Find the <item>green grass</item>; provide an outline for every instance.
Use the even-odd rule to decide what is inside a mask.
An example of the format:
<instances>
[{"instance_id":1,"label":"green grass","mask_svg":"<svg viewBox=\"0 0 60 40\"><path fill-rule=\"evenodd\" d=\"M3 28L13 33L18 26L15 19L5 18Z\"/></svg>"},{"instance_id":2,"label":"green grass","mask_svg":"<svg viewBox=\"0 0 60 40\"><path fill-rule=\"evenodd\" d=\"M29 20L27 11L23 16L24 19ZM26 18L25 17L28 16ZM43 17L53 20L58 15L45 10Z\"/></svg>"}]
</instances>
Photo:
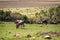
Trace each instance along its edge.
<instances>
[{"instance_id":1,"label":"green grass","mask_svg":"<svg viewBox=\"0 0 60 40\"><path fill-rule=\"evenodd\" d=\"M25 25L24 29L19 29L21 28L17 29L16 30L15 24L12 22L5 22L4 24L0 24L0 40L46 40L46 39L38 37L37 37L36 36L36 33L40 32L44 32L53 31L60 32L60 24L55 24L57 25L53 24L46 24L48 25L44 24L25 24ZM25 38L24 36L28 34L32 34L30 35L35 36L37 38L34 39ZM20 38L17 38L12 35L16 34L17 33L21 33L19 34L23 37ZM53 40L60 40L60 37L55 37L53 38L51 39ZM43 27L40 27L41 26ZM48 26L48 27L47 28L47 26Z\"/></svg>"}]
</instances>

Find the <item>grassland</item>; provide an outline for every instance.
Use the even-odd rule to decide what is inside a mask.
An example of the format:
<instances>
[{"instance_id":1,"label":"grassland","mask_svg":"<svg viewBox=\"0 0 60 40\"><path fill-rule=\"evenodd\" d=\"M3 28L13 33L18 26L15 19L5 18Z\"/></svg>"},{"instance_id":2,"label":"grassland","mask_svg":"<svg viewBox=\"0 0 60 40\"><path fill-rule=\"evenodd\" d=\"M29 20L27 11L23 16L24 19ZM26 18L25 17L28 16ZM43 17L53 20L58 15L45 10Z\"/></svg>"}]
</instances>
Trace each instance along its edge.
<instances>
[{"instance_id":1,"label":"grassland","mask_svg":"<svg viewBox=\"0 0 60 40\"><path fill-rule=\"evenodd\" d=\"M21 28L17 29L16 30L15 24L12 22L5 22L2 24L0 24L0 40L47 40L45 39L40 37L36 37L37 36L36 33L40 32L44 32L53 31L60 32L60 24L55 24L57 25L53 24L46 24L48 25L44 24L25 24L25 25L24 29L19 29ZM35 37L35 38L36 39L31 39L24 37L25 35L29 34L30 34ZM15 35L16 33L20 33L21 37L19 38L14 37L14 33ZM60 37L54 37L50 40L60 40ZM43 27L40 27L41 26ZM48 27L47 28L47 26L48 26Z\"/></svg>"}]
</instances>

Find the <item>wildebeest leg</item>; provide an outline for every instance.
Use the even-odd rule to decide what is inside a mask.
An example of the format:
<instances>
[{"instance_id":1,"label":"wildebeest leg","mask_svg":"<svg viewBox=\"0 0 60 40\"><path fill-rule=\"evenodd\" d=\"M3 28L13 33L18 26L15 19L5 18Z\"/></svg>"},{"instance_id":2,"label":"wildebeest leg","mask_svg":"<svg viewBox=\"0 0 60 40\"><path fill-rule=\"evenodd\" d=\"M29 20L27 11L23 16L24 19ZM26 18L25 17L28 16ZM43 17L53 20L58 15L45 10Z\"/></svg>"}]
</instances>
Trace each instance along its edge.
<instances>
[{"instance_id":1,"label":"wildebeest leg","mask_svg":"<svg viewBox=\"0 0 60 40\"><path fill-rule=\"evenodd\" d=\"M21 23L20 28L23 29L23 25Z\"/></svg>"},{"instance_id":2,"label":"wildebeest leg","mask_svg":"<svg viewBox=\"0 0 60 40\"><path fill-rule=\"evenodd\" d=\"M16 29L20 28L19 27L19 25L16 25Z\"/></svg>"},{"instance_id":3,"label":"wildebeest leg","mask_svg":"<svg viewBox=\"0 0 60 40\"><path fill-rule=\"evenodd\" d=\"M23 28L25 26L23 23Z\"/></svg>"},{"instance_id":4,"label":"wildebeest leg","mask_svg":"<svg viewBox=\"0 0 60 40\"><path fill-rule=\"evenodd\" d=\"M24 28L24 26L26 25L22 24L22 28Z\"/></svg>"},{"instance_id":5,"label":"wildebeest leg","mask_svg":"<svg viewBox=\"0 0 60 40\"><path fill-rule=\"evenodd\" d=\"M20 28L23 29L23 25L20 25Z\"/></svg>"},{"instance_id":6,"label":"wildebeest leg","mask_svg":"<svg viewBox=\"0 0 60 40\"><path fill-rule=\"evenodd\" d=\"M21 28L22 30L22 25L20 26Z\"/></svg>"}]
</instances>

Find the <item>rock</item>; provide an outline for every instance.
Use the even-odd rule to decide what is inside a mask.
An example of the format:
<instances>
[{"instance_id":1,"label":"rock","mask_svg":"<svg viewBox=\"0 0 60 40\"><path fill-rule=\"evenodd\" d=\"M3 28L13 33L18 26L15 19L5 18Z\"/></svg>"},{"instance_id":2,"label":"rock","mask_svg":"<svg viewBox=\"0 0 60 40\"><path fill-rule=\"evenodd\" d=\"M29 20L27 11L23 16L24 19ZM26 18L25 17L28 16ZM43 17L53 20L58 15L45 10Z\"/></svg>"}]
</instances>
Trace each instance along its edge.
<instances>
[{"instance_id":1,"label":"rock","mask_svg":"<svg viewBox=\"0 0 60 40\"><path fill-rule=\"evenodd\" d=\"M35 37L31 37L30 40L35 40Z\"/></svg>"},{"instance_id":2,"label":"rock","mask_svg":"<svg viewBox=\"0 0 60 40\"><path fill-rule=\"evenodd\" d=\"M18 38L22 36L18 33L17 32L14 36Z\"/></svg>"},{"instance_id":3,"label":"rock","mask_svg":"<svg viewBox=\"0 0 60 40\"><path fill-rule=\"evenodd\" d=\"M47 32L39 32L35 35L37 35L37 37L48 38L46 39L51 39L51 37L60 37L60 32L54 32L51 31Z\"/></svg>"},{"instance_id":4,"label":"rock","mask_svg":"<svg viewBox=\"0 0 60 40\"><path fill-rule=\"evenodd\" d=\"M29 38L33 37L29 34L25 37Z\"/></svg>"},{"instance_id":5,"label":"rock","mask_svg":"<svg viewBox=\"0 0 60 40\"><path fill-rule=\"evenodd\" d=\"M47 39L51 39L51 36L49 35L45 35L44 38Z\"/></svg>"}]
</instances>

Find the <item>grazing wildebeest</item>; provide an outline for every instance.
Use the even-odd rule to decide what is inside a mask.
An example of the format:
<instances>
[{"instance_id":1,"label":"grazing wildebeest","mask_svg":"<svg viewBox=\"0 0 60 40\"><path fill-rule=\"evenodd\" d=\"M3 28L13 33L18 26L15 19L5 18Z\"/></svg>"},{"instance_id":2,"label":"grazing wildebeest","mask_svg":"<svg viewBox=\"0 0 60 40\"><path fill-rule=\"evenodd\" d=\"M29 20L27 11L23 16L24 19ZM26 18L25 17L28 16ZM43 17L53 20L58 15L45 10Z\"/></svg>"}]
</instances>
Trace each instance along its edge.
<instances>
[{"instance_id":1,"label":"grazing wildebeest","mask_svg":"<svg viewBox=\"0 0 60 40\"><path fill-rule=\"evenodd\" d=\"M44 24L42 23L47 24L48 22L48 20L44 20L40 22L37 23L40 24Z\"/></svg>"},{"instance_id":2,"label":"grazing wildebeest","mask_svg":"<svg viewBox=\"0 0 60 40\"><path fill-rule=\"evenodd\" d=\"M24 26L24 21L22 20L17 20L19 19L15 20L16 28L18 29L20 25L20 28L23 28Z\"/></svg>"}]
</instances>

